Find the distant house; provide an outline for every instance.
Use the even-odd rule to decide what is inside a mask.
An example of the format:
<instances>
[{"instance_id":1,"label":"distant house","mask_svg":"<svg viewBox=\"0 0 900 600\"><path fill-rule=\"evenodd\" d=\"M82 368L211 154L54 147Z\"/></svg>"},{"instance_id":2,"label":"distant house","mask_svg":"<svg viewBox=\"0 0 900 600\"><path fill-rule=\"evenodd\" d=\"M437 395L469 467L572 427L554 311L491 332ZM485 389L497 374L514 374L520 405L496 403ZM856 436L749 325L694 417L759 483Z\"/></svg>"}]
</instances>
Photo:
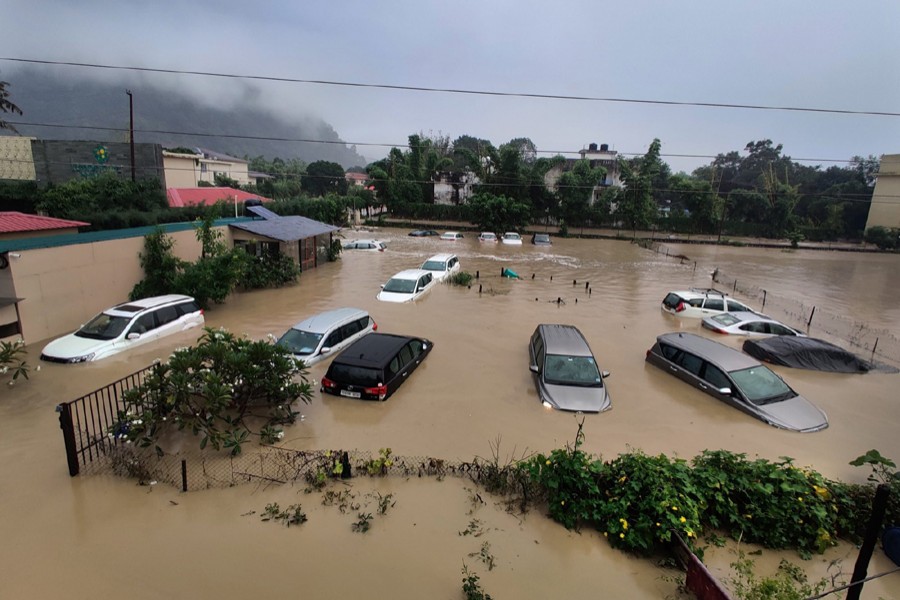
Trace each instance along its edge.
<instances>
[{"instance_id":1,"label":"distant house","mask_svg":"<svg viewBox=\"0 0 900 600\"><path fill-rule=\"evenodd\" d=\"M226 187L195 187L191 188L168 188L166 192L169 207L176 208L199 205L212 206L219 202L225 202L236 206L242 206L248 200L257 200L263 202L270 202L271 200L260 195Z\"/></svg>"},{"instance_id":2,"label":"distant house","mask_svg":"<svg viewBox=\"0 0 900 600\"><path fill-rule=\"evenodd\" d=\"M201 148L193 148L191 153L181 151L163 150L162 154L165 177L167 187L196 187L202 182L214 184L216 176L227 177L236 181L241 185L249 185L258 181L251 179L248 169L248 161L221 153L213 150Z\"/></svg>"},{"instance_id":3,"label":"distant house","mask_svg":"<svg viewBox=\"0 0 900 600\"><path fill-rule=\"evenodd\" d=\"M364 173L346 172L345 175L345 179L348 183L349 186L365 187L366 183L368 180L368 175Z\"/></svg>"},{"instance_id":4,"label":"distant house","mask_svg":"<svg viewBox=\"0 0 900 600\"><path fill-rule=\"evenodd\" d=\"M480 182L477 177L472 171L456 172L451 172L447 171L438 173L433 179L433 196L435 204L453 205L466 204L474 193L474 186Z\"/></svg>"},{"instance_id":5,"label":"distant house","mask_svg":"<svg viewBox=\"0 0 900 600\"><path fill-rule=\"evenodd\" d=\"M881 156L879 169L866 223L866 229L877 226L889 228L900 228L900 154L886 155Z\"/></svg>"},{"instance_id":6,"label":"distant house","mask_svg":"<svg viewBox=\"0 0 900 600\"><path fill-rule=\"evenodd\" d=\"M341 228L301 216L281 216L261 206L248 206L246 211L259 219L230 224L231 232L235 247L243 247L250 255L259 256L267 254L282 254L292 257L294 261L303 271L317 267L320 262L326 262L328 252L333 240L333 234Z\"/></svg>"},{"instance_id":7,"label":"distant house","mask_svg":"<svg viewBox=\"0 0 900 600\"><path fill-rule=\"evenodd\" d=\"M558 180L563 173L572 170L577 160L588 160L591 168L602 167L606 169L606 179L592 190L589 202L593 204L598 201L604 190L610 187L621 186L620 175L618 165L618 151L610 150L608 144L602 144L590 143L587 149L579 150L580 159L567 159L564 165L551 168L544 177L545 184L548 188L555 191Z\"/></svg>"}]
</instances>

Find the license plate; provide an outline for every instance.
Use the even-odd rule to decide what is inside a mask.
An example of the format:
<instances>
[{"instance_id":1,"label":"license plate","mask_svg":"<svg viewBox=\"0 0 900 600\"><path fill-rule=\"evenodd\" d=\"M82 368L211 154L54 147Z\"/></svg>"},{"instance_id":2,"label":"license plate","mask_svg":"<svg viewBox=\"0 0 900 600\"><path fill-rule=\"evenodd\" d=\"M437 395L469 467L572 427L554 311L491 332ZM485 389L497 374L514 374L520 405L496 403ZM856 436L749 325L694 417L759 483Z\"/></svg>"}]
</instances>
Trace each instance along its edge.
<instances>
[{"instance_id":1,"label":"license plate","mask_svg":"<svg viewBox=\"0 0 900 600\"><path fill-rule=\"evenodd\" d=\"M340 393L341 396L349 397L354 398L358 398L362 397L360 392L356 392L345 390L341 390Z\"/></svg>"}]
</instances>

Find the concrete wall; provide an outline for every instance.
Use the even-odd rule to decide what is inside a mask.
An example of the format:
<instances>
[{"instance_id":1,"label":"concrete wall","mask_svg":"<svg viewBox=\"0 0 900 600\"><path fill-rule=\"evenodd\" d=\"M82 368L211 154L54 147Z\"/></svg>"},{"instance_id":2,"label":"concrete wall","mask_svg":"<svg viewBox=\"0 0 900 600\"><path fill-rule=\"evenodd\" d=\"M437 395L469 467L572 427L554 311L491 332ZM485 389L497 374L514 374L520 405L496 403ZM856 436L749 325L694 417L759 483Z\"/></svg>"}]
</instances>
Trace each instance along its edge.
<instances>
[{"instance_id":1,"label":"concrete wall","mask_svg":"<svg viewBox=\"0 0 900 600\"><path fill-rule=\"evenodd\" d=\"M882 155L879 171L866 225L866 229L876 226L891 228L900 228L900 154Z\"/></svg>"},{"instance_id":2,"label":"concrete wall","mask_svg":"<svg viewBox=\"0 0 900 600\"><path fill-rule=\"evenodd\" d=\"M15 136L0 136L0 179L35 181L35 168L32 155L32 142L34 138Z\"/></svg>"},{"instance_id":3,"label":"concrete wall","mask_svg":"<svg viewBox=\"0 0 900 600\"><path fill-rule=\"evenodd\" d=\"M125 179L131 179L130 144L121 142L68 141L56 140L33 140L32 145L32 153L34 161L36 179L39 185L45 186L50 183L59 184L70 180L96 176L101 173L110 171ZM163 183L163 167L161 146L157 144L135 143L135 170L137 179L156 179ZM105 162L99 161L95 153L100 145L105 149L108 157Z\"/></svg>"},{"instance_id":4,"label":"concrete wall","mask_svg":"<svg viewBox=\"0 0 900 600\"><path fill-rule=\"evenodd\" d=\"M199 179L199 161L201 157L183 154L168 153L163 151L163 160L165 168L165 188L195 188Z\"/></svg>"},{"instance_id":5,"label":"concrete wall","mask_svg":"<svg viewBox=\"0 0 900 600\"><path fill-rule=\"evenodd\" d=\"M22 335L29 344L57 337L73 330L104 309L127 300L132 287L144 277L139 262L139 253L143 251L144 237L123 239L47 248L17 251L18 257L10 260L10 268L0 271L0 296L24 298L19 304L22 327ZM167 233L175 241L173 253L184 260L196 261L200 254L200 245L193 230ZM226 243L231 247L232 239L228 227L220 227Z\"/></svg>"}]
</instances>

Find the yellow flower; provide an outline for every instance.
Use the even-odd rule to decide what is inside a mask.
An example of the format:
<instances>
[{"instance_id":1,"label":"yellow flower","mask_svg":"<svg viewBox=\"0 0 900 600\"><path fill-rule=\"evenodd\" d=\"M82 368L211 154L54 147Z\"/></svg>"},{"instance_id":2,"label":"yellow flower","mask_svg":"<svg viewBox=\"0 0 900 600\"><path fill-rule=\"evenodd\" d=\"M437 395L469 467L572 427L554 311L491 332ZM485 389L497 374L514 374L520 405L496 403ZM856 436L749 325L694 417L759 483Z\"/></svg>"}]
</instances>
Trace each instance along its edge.
<instances>
[{"instance_id":1,"label":"yellow flower","mask_svg":"<svg viewBox=\"0 0 900 600\"><path fill-rule=\"evenodd\" d=\"M622 538L626 537L625 536L625 534L624 533L620 533L619 537Z\"/></svg>"},{"instance_id":2,"label":"yellow flower","mask_svg":"<svg viewBox=\"0 0 900 600\"><path fill-rule=\"evenodd\" d=\"M671 508L673 511L678 511L678 507L673 505Z\"/></svg>"},{"instance_id":3,"label":"yellow flower","mask_svg":"<svg viewBox=\"0 0 900 600\"><path fill-rule=\"evenodd\" d=\"M565 505L565 501L561 501L560 505L561 504L563 506Z\"/></svg>"},{"instance_id":4,"label":"yellow flower","mask_svg":"<svg viewBox=\"0 0 900 600\"><path fill-rule=\"evenodd\" d=\"M621 519L619 520L623 527L623 529L627 531L627 530L629 526L627 520L619 518Z\"/></svg>"},{"instance_id":5,"label":"yellow flower","mask_svg":"<svg viewBox=\"0 0 900 600\"><path fill-rule=\"evenodd\" d=\"M608 532L605 532L603 533L604 537L608 537Z\"/></svg>"},{"instance_id":6,"label":"yellow flower","mask_svg":"<svg viewBox=\"0 0 900 600\"><path fill-rule=\"evenodd\" d=\"M548 459L547 461L546 459L546 465L550 465L551 463L552 462Z\"/></svg>"},{"instance_id":7,"label":"yellow flower","mask_svg":"<svg viewBox=\"0 0 900 600\"><path fill-rule=\"evenodd\" d=\"M658 522L656 522L656 526L659 527L660 527L660 523Z\"/></svg>"},{"instance_id":8,"label":"yellow flower","mask_svg":"<svg viewBox=\"0 0 900 600\"><path fill-rule=\"evenodd\" d=\"M694 537L695 534L694 533L692 530L687 530L687 536L690 538Z\"/></svg>"},{"instance_id":9,"label":"yellow flower","mask_svg":"<svg viewBox=\"0 0 900 600\"><path fill-rule=\"evenodd\" d=\"M685 523L687 519L683 516L678 520L682 523Z\"/></svg>"},{"instance_id":10,"label":"yellow flower","mask_svg":"<svg viewBox=\"0 0 900 600\"><path fill-rule=\"evenodd\" d=\"M619 480L618 479L619 483L623 483L627 480L627 476L622 476Z\"/></svg>"},{"instance_id":11,"label":"yellow flower","mask_svg":"<svg viewBox=\"0 0 900 600\"><path fill-rule=\"evenodd\" d=\"M803 498L798 496L797 498L798 502L803 502Z\"/></svg>"}]
</instances>

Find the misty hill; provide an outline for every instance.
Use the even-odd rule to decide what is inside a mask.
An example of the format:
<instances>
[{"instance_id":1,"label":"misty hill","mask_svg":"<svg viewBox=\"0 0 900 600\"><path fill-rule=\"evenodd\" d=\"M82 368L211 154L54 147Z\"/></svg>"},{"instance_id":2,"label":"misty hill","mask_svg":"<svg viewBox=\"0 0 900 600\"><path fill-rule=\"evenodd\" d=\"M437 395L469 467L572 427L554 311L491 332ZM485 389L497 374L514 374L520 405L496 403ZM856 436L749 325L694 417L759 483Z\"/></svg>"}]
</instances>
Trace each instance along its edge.
<instances>
[{"instance_id":1,"label":"misty hill","mask_svg":"<svg viewBox=\"0 0 900 600\"><path fill-rule=\"evenodd\" d=\"M341 143L313 143L225 137L221 134L257 138L303 139L341 142L338 134L328 123L316 118L303 118L290 122L252 105L243 106L238 110L226 110L201 104L189 97L149 85L104 83L89 79L63 79L37 69L3 73L3 79L9 82L10 100L23 110L24 115L6 116L9 121L72 126L110 128L116 130L16 125L19 134L46 139L113 141L126 141L129 118L127 87L133 90L135 142L158 143L167 148L182 146L208 148L237 157L296 158L308 163L318 160L337 162L345 168L366 165L368 161L351 147Z\"/></svg>"}]
</instances>

